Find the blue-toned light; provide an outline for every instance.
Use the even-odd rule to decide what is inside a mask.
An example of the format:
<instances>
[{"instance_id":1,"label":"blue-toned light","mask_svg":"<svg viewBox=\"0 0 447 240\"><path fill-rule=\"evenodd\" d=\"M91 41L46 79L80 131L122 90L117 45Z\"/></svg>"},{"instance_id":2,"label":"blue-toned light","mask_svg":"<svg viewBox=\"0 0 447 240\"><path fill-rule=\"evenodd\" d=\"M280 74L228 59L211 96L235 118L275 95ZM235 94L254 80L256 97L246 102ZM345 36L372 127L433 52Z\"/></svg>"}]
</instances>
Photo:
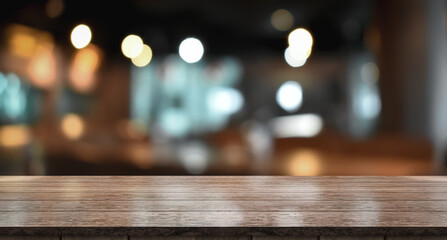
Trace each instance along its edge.
<instances>
[{"instance_id":1,"label":"blue-toned light","mask_svg":"<svg viewBox=\"0 0 447 240\"><path fill-rule=\"evenodd\" d=\"M21 90L21 85L19 77L15 74L8 74L7 76L8 82L8 86L5 93L3 97L3 105L5 114L11 119L15 119L19 117L24 114L26 107L26 95L22 88Z\"/></svg>"},{"instance_id":2,"label":"blue-toned light","mask_svg":"<svg viewBox=\"0 0 447 240\"><path fill-rule=\"evenodd\" d=\"M189 132L191 125L190 126L190 121L187 114L182 110L180 109L170 108L172 109L167 109L162 112L161 113L160 120L159 122L163 130L167 132L170 135L176 137L180 137L184 136Z\"/></svg>"},{"instance_id":3,"label":"blue-toned light","mask_svg":"<svg viewBox=\"0 0 447 240\"><path fill-rule=\"evenodd\" d=\"M283 83L278 90L276 96L276 100L280 107L284 109L285 111L289 112L293 112L297 110L301 107L302 103L302 90L301 86L298 82L294 81L288 81L284 83Z\"/></svg>"},{"instance_id":4,"label":"blue-toned light","mask_svg":"<svg viewBox=\"0 0 447 240\"><path fill-rule=\"evenodd\" d=\"M237 90L232 88L224 87L215 87L210 90L207 97L207 103L208 107L213 113L220 114L233 114L237 112L242 108L244 101L242 94Z\"/></svg>"}]
</instances>

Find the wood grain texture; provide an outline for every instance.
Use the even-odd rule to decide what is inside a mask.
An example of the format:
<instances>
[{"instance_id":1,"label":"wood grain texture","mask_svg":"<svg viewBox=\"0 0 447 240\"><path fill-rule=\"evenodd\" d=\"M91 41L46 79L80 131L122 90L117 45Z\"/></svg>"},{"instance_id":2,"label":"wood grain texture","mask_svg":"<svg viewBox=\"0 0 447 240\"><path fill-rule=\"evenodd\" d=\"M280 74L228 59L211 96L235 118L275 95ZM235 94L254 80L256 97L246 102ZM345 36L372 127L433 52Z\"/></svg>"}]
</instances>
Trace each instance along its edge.
<instances>
[{"instance_id":1,"label":"wood grain texture","mask_svg":"<svg viewBox=\"0 0 447 240\"><path fill-rule=\"evenodd\" d=\"M112 227L226 227L320 227L372 227L447 227L447 212L324 212L243 212L239 211L207 212L172 211L169 212L133 212L129 213L117 212L29 212L25 214L20 212L8 212L0 213L0 225L6 227L101 227L105 226Z\"/></svg>"},{"instance_id":2,"label":"wood grain texture","mask_svg":"<svg viewBox=\"0 0 447 240\"><path fill-rule=\"evenodd\" d=\"M159 200L137 201L132 201L132 205L129 205L129 201L45 201L38 200L34 201L10 201L0 201L0 208L2 212L73 212L77 211L88 212L153 212L186 211L205 212L212 211L216 212L229 211L239 211L242 209L250 211L265 212L307 212L311 211L320 212L340 212L344 211L355 212L375 211L414 212L441 212L447 208L447 201L384 201L379 205L374 201L302 201L298 200L294 201L290 200L280 201L257 201L255 206L252 201L231 201L231 204L227 204L222 201L200 201L200 204L195 205L190 201L186 200L168 201Z\"/></svg>"},{"instance_id":3,"label":"wood grain texture","mask_svg":"<svg viewBox=\"0 0 447 240\"><path fill-rule=\"evenodd\" d=\"M447 177L438 176L398 177L294 177L272 176L1 176L0 181L0 228L53 227L77 227L158 228L216 227L235 228L303 228L307 227L344 228L447 228Z\"/></svg>"}]
</instances>

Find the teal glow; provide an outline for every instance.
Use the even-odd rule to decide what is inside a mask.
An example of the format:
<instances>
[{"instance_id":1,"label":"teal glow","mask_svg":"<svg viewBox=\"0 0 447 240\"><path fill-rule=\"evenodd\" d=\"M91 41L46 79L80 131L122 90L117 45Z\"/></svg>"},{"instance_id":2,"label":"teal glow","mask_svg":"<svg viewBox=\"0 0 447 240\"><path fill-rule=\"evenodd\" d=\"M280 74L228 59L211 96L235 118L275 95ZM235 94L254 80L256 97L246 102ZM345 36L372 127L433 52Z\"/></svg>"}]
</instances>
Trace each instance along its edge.
<instances>
[{"instance_id":1,"label":"teal glow","mask_svg":"<svg viewBox=\"0 0 447 240\"><path fill-rule=\"evenodd\" d=\"M162 111L160 118L160 124L163 130L167 132L170 135L176 137L180 137L184 136L189 132L190 128L190 120L187 115L183 110L173 108Z\"/></svg>"},{"instance_id":2,"label":"teal glow","mask_svg":"<svg viewBox=\"0 0 447 240\"><path fill-rule=\"evenodd\" d=\"M148 124L149 129L153 126L158 126L171 137L182 137L194 133L201 133L219 130L226 126L231 116L242 108L244 99L240 91L235 88L241 77L242 68L238 61L232 58L225 58L212 64L201 61L195 64L188 64L175 55L171 55L160 61L155 60L149 65L142 68L132 67L131 74L131 89L130 110L131 118L142 120Z\"/></svg>"},{"instance_id":3,"label":"teal glow","mask_svg":"<svg viewBox=\"0 0 447 240\"><path fill-rule=\"evenodd\" d=\"M12 74L12 73L7 75L8 82L6 90L3 96L3 109L6 116L11 119L14 120L24 115L26 107L26 97L25 90L21 88L20 78L16 74Z\"/></svg>"},{"instance_id":4,"label":"teal glow","mask_svg":"<svg viewBox=\"0 0 447 240\"><path fill-rule=\"evenodd\" d=\"M1 72L0 74L0 95L5 91L8 85L8 80Z\"/></svg>"}]
</instances>

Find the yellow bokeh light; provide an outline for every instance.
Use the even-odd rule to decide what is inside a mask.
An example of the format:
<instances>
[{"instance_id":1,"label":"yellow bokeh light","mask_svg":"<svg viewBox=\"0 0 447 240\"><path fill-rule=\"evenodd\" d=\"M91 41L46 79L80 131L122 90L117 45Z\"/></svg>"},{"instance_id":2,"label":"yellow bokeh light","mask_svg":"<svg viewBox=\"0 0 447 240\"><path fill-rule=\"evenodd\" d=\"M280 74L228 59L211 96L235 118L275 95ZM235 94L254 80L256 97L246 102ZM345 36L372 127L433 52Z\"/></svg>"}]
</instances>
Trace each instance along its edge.
<instances>
[{"instance_id":1,"label":"yellow bokeh light","mask_svg":"<svg viewBox=\"0 0 447 240\"><path fill-rule=\"evenodd\" d=\"M56 79L56 62L53 55L52 50L42 46L37 47L35 56L31 60L29 64L27 69L31 82L36 86L42 88L50 88L54 83Z\"/></svg>"},{"instance_id":2,"label":"yellow bokeh light","mask_svg":"<svg viewBox=\"0 0 447 240\"><path fill-rule=\"evenodd\" d=\"M74 140L78 139L83 135L84 131L84 122L80 116L75 114L68 114L63 117L61 124L61 129L63 134L69 139Z\"/></svg>"},{"instance_id":3,"label":"yellow bokeh light","mask_svg":"<svg viewBox=\"0 0 447 240\"><path fill-rule=\"evenodd\" d=\"M302 149L291 155L289 162L289 173L294 176L313 176L321 174L321 160L322 162L320 155L315 150L307 149Z\"/></svg>"},{"instance_id":4,"label":"yellow bokeh light","mask_svg":"<svg viewBox=\"0 0 447 240\"><path fill-rule=\"evenodd\" d=\"M303 28L298 28L293 31L289 34L288 39L289 47L293 49L294 52L307 52L312 49L313 42L313 38L309 31Z\"/></svg>"},{"instance_id":5,"label":"yellow bokeh light","mask_svg":"<svg viewBox=\"0 0 447 240\"><path fill-rule=\"evenodd\" d=\"M74 47L78 49L80 49L86 47L90 42L92 38L92 33L90 29L87 25L81 24L74 28L71 34L71 41Z\"/></svg>"},{"instance_id":6,"label":"yellow bokeh light","mask_svg":"<svg viewBox=\"0 0 447 240\"><path fill-rule=\"evenodd\" d=\"M22 146L26 144L30 141L31 135L31 133L28 127L23 125L11 125L9 126L5 126L0 128L0 145L6 147L17 147Z\"/></svg>"},{"instance_id":7,"label":"yellow bokeh light","mask_svg":"<svg viewBox=\"0 0 447 240\"><path fill-rule=\"evenodd\" d=\"M101 51L94 45L92 44L87 47L78 51L75 55L74 60L71 67L69 76L70 84L76 91L81 92L89 92L94 88L95 84L95 74L100 65L101 55Z\"/></svg>"},{"instance_id":8,"label":"yellow bokeh light","mask_svg":"<svg viewBox=\"0 0 447 240\"><path fill-rule=\"evenodd\" d=\"M122 42L121 49L124 55L129 58L134 58L138 56L143 50L143 42L141 38L139 36L131 34L124 38Z\"/></svg>"},{"instance_id":9,"label":"yellow bokeh light","mask_svg":"<svg viewBox=\"0 0 447 240\"><path fill-rule=\"evenodd\" d=\"M280 31L284 31L288 30L292 27L294 22L294 18L292 14L287 10L283 9L278 9L272 14L271 19L271 23L275 29L276 29Z\"/></svg>"},{"instance_id":10,"label":"yellow bokeh light","mask_svg":"<svg viewBox=\"0 0 447 240\"><path fill-rule=\"evenodd\" d=\"M140 54L136 57L131 59L132 63L136 66L139 67L143 67L149 64L152 58L152 51L150 47L148 45L144 44L143 49Z\"/></svg>"}]
</instances>

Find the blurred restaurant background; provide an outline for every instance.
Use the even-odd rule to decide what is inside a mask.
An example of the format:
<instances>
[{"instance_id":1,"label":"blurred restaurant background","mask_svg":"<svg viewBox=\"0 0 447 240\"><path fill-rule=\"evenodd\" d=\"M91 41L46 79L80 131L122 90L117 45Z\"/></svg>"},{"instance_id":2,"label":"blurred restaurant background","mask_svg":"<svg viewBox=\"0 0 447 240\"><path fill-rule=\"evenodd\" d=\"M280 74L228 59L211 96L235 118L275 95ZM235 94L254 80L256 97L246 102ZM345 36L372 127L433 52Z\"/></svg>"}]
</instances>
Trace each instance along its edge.
<instances>
[{"instance_id":1,"label":"blurred restaurant background","mask_svg":"<svg viewBox=\"0 0 447 240\"><path fill-rule=\"evenodd\" d=\"M73 0L2 1L0 9L0 175L172 175L181 174L236 175L429 175L445 173L447 156L447 1L439 0L312 0L270 0L250 1L216 0L165 1L157 0L101 1Z\"/></svg>"}]
</instances>

